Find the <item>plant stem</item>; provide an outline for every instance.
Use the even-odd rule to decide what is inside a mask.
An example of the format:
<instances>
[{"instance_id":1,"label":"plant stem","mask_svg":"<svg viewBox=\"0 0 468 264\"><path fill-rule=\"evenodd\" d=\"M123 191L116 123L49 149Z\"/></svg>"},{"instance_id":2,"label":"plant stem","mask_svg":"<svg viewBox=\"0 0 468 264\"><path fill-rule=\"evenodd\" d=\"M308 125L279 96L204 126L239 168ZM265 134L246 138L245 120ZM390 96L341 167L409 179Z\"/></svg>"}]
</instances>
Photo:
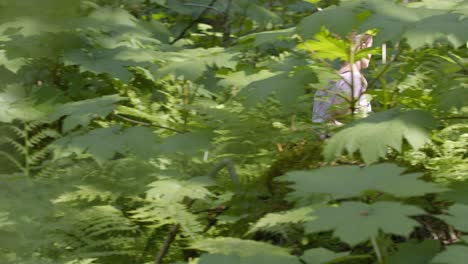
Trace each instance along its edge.
<instances>
[{"instance_id":1,"label":"plant stem","mask_svg":"<svg viewBox=\"0 0 468 264\"><path fill-rule=\"evenodd\" d=\"M24 126L24 160L25 158L24 172L26 177L30 177L30 163L29 161L30 157L29 144L30 146L29 137L29 127L27 123L25 121Z\"/></svg>"},{"instance_id":2,"label":"plant stem","mask_svg":"<svg viewBox=\"0 0 468 264\"><path fill-rule=\"evenodd\" d=\"M375 238L376 237L371 237L371 239L370 239L376 255L377 257L378 263L381 264L385 264L383 258L378 244Z\"/></svg>"},{"instance_id":3,"label":"plant stem","mask_svg":"<svg viewBox=\"0 0 468 264\"><path fill-rule=\"evenodd\" d=\"M212 0L198 16L187 25L175 39L170 42L171 45L174 44L181 39L185 37L185 35L190 28L191 28L202 19L202 17L206 15L207 12L211 9L213 9L213 5L218 1L216 0Z\"/></svg>"},{"instance_id":4,"label":"plant stem","mask_svg":"<svg viewBox=\"0 0 468 264\"><path fill-rule=\"evenodd\" d=\"M160 250L154 262L154 264L161 264L164 257L167 253L169 249L172 242L174 241L177 234L180 228L180 224L177 224L173 225L164 243L162 248Z\"/></svg>"}]
</instances>

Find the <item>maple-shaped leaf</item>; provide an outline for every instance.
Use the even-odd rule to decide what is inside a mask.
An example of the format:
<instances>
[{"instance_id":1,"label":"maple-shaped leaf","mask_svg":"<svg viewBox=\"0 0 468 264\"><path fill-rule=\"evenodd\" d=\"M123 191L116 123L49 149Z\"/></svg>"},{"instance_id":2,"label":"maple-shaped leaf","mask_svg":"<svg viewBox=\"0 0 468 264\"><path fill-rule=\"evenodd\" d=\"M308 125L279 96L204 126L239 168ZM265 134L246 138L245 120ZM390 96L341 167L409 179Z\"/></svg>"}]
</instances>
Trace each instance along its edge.
<instances>
[{"instance_id":1,"label":"maple-shaped leaf","mask_svg":"<svg viewBox=\"0 0 468 264\"><path fill-rule=\"evenodd\" d=\"M418 8L411 8L391 1L371 0L362 1L358 0L353 1L347 1L338 7L329 7L320 12L317 12L302 20L297 27L297 32L305 38L309 39L320 31L321 26L326 26L331 32L336 33L344 37L348 33L353 31L364 32L370 29L378 29L379 33L374 40L376 44L388 41L398 41L403 38L407 38L409 44L414 48L418 48L426 44L433 45L441 42L450 43L457 47L467 42L467 34L462 30L466 28L468 19L460 11L460 5L453 9L455 10Z\"/></svg>"},{"instance_id":2,"label":"maple-shaped leaf","mask_svg":"<svg viewBox=\"0 0 468 264\"><path fill-rule=\"evenodd\" d=\"M463 231L468 232L468 205L462 204L456 204L452 206L447 211L448 215L443 215L437 216L446 222L454 227L455 229Z\"/></svg>"},{"instance_id":3,"label":"maple-shaped leaf","mask_svg":"<svg viewBox=\"0 0 468 264\"><path fill-rule=\"evenodd\" d=\"M457 87L448 89L443 92L440 96L440 101L439 105L442 110L451 110L451 108L455 108L460 109L465 106L468 105L468 95L467 91L468 85L463 83L462 87Z\"/></svg>"},{"instance_id":4,"label":"maple-shaped leaf","mask_svg":"<svg viewBox=\"0 0 468 264\"><path fill-rule=\"evenodd\" d=\"M341 199L345 198L356 197L367 191L380 191L400 197L420 196L429 193L435 193L444 191L446 190L433 183L426 182L417 178L422 177L421 173L402 174L405 169L394 164L378 164L362 168L358 166L349 165L333 167L326 167L310 171L295 171L289 172L284 176L277 178L280 181L292 182L291 186L293 191L288 194L293 201L299 198L305 198L315 193L329 194L335 199Z\"/></svg>"},{"instance_id":5,"label":"maple-shaped leaf","mask_svg":"<svg viewBox=\"0 0 468 264\"><path fill-rule=\"evenodd\" d=\"M162 143L158 146L160 153L164 154L183 153L189 155L194 155L198 152L202 150L208 150L211 146L211 141L213 134L209 131L196 131L186 133L176 134L163 139Z\"/></svg>"},{"instance_id":6,"label":"maple-shaped leaf","mask_svg":"<svg viewBox=\"0 0 468 264\"><path fill-rule=\"evenodd\" d=\"M323 153L327 161L331 161L340 156L345 150L349 155L358 151L366 164L376 162L380 158L384 158L388 152L388 146L400 152L404 138L414 149L418 149L426 143L430 141L429 134L429 130L435 126L435 120L429 113L417 110L403 111L398 108L373 114L366 118L357 120L346 126L332 137L326 144Z\"/></svg>"},{"instance_id":7,"label":"maple-shaped leaf","mask_svg":"<svg viewBox=\"0 0 468 264\"><path fill-rule=\"evenodd\" d=\"M355 11L353 8L356 3L345 3L339 7L333 6L327 8L320 12L317 12L307 17L301 21L296 28L296 32L307 39L311 38L317 33L321 30L322 26L326 26L331 32L339 34L343 36L350 32L359 25L359 21Z\"/></svg>"},{"instance_id":8,"label":"maple-shaped leaf","mask_svg":"<svg viewBox=\"0 0 468 264\"><path fill-rule=\"evenodd\" d=\"M249 106L254 106L258 103L265 100L270 96L275 96L283 105L291 105L295 103L300 96L304 94L306 85L317 81L316 76L311 72L307 75L300 72L296 72L292 74L288 72L280 72L275 72L272 76L259 80L255 81L246 86L238 95L246 97L246 104Z\"/></svg>"},{"instance_id":9,"label":"maple-shaped leaf","mask_svg":"<svg viewBox=\"0 0 468 264\"><path fill-rule=\"evenodd\" d=\"M206 251L213 254L225 254L227 255L232 254L241 256L245 257L248 256L252 256L260 254L279 256L289 256L289 249L276 246L267 243L250 240L243 240L238 238L226 237L217 237L215 238L211 238L199 240L192 243L191 248L197 249L202 251Z\"/></svg>"},{"instance_id":10,"label":"maple-shaped leaf","mask_svg":"<svg viewBox=\"0 0 468 264\"><path fill-rule=\"evenodd\" d=\"M221 48L217 48L203 49L200 48L196 49L179 50L178 52L164 52L157 58L165 62L160 68L154 67L153 71L155 78L160 78L167 75L182 76L186 79L191 80L196 80L202 76L205 71L212 67L227 68L234 69L237 64L235 58L238 54L227 52Z\"/></svg>"},{"instance_id":11,"label":"maple-shaped leaf","mask_svg":"<svg viewBox=\"0 0 468 264\"><path fill-rule=\"evenodd\" d=\"M447 248L447 249L437 255L431 260L430 264L464 264L467 262L468 256L468 246L458 245L452 245L448 247Z\"/></svg>"},{"instance_id":12,"label":"maple-shaped leaf","mask_svg":"<svg viewBox=\"0 0 468 264\"><path fill-rule=\"evenodd\" d=\"M49 97L47 101L41 99L41 93L48 89L40 89L36 87L29 88L19 84L12 84L0 91L0 122L4 122L9 123L15 120L29 121L41 119L47 116L48 113L53 110L54 104L53 105L54 98L53 96Z\"/></svg>"},{"instance_id":13,"label":"maple-shaped leaf","mask_svg":"<svg viewBox=\"0 0 468 264\"><path fill-rule=\"evenodd\" d=\"M355 245L377 236L380 231L397 235L406 236L412 231L414 227L418 226L418 222L408 217L426 213L421 209L414 206L405 205L395 202L377 202L373 204L366 204L359 202L345 202L337 207L325 207L317 209L313 214L318 218L305 224L306 230L309 233L333 230L335 235L343 241L351 245Z\"/></svg>"},{"instance_id":14,"label":"maple-shaped leaf","mask_svg":"<svg viewBox=\"0 0 468 264\"><path fill-rule=\"evenodd\" d=\"M80 135L70 135L60 139L51 144L57 157L66 156L74 153L78 155L82 155L87 153L91 154L96 161L101 162L111 159L118 153L124 155L131 152L141 158L148 158L155 154L155 137L150 129L143 127L133 127L125 130L121 130L121 126L118 125L107 128L101 128L93 130L86 134Z\"/></svg>"},{"instance_id":15,"label":"maple-shaped leaf","mask_svg":"<svg viewBox=\"0 0 468 264\"><path fill-rule=\"evenodd\" d=\"M64 61L66 65L78 65L81 71L87 71L99 74L100 73L105 73L110 74L111 77L117 78L124 82L128 82L131 78L133 74L127 69L131 66L147 66L155 59L155 54L151 51L140 49L139 50L126 47L120 47L112 49L96 49L87 51L81 50L73 50L65 54Z\"/></svg>"},{"instance_id":16,"label":"maple-shaped leaf","mask_svg":"<svg viewBox=\"0 0 468 264\"><path fill-rule=\"evenodd\" d=\"M457 48L467 44L468 39L467 35L468 22L467 18L455 13L449 13L438 15L430 16L422 19L410 27L405 32L403 36L408 39L408 44L413 48L418 48L427 45L432 45L436 43L449 43Z\"/></svg>"},{"instance_id":17,"label":"maple-shaped leaf","mask_svg":"<svg viewBox=\"0 0 468 264\"><path fill-rule=\"evenodd\" d=\"M63 132L67 132L79 126L86 127L90 123L92 119L99 117L104 118L112 112L116 107L115 103L126 99L117 95L109 95L96 98L73 102L65 104L57 108L49 117L49 121L55 121L64 116L63 124L62 128Z\"/></svg>"},{"instance_id":18,"label":"maple-shaped leaf","mask_svg":"<svg viewBox=\"0 0 468 264\"><path fill-rule=\"evenodd\" d=\"M441 194L438 198L447 201L468 205L468 180L463 180L465 181L455 181L451 183L448 187L449 187L449 191L446 192Z\"/></svg>"},{"instance_id":19,"label":"maple-shaped leaf","mask_svg":"<svg viewBox=\"0 0 468 264\"><path fill-rule=\"evenodd\" d=\"M306 41L297 47L308 51L312 54L312 57L318 56L319 58L332 60L336 59L340 59L344 61L348 61L350 50L350 45L343 40L330 36L326 31L322 31L314 36L314 40L310 40Z\"/></svg>"},{"instance_id":20,"label":"maple-shaped leaf","mask_svg":"<svg viewBox=\"0 0 468 264\"><path fill-rule=\"evenodd\" d=\"M388 264L399 264L403 263L420 264L426 264L440 251L441 247L440 242L433 240L425 240L421 242L415 241L410 241L397 245L397 252L389 256Z\"/></svg>"},{"instance_id":21,"label":"maple-shaped leaf","mask_svg":"<svg viewBox=\"0 0 468 264\"><path fill-rule=\"evenodd\" d=\"M344 257L344 256L348 255L348 252L343 252L337 253L324 248L313 248L315 249L310 249L305 251L301 258L305 263L310 264L325 264L335 259Z\"/></svg>"},{"instance_id":22,"label":"maple-shaped leaf","mask_svg":"<svg viewBox=\"0 0 468 264\"><path fill-rule=\"evenodd\" d=\"M260 254L249 256L228 255L220 254L203 254L200 258L198 262L200 264L221 264L219 263L226 264L299 264L301 263L297 257L293 256L279 256L272 254Z\"/></svg>"}]
</instances>

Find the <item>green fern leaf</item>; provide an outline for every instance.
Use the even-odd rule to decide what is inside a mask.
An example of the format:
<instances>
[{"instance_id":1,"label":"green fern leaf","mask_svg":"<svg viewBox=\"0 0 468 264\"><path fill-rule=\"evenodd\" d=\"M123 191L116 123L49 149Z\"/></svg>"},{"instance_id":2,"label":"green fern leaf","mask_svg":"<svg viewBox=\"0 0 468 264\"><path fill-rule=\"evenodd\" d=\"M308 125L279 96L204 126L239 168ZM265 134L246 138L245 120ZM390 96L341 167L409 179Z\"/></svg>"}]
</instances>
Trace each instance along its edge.
<instances>
[{"instance_id":1,"label":"green fern leaf","mask_svg":"<svg viewBox=\"0 0 468 264\"><path fill-rule=\"evenodd\" d=\"M289 249L279 247L267 243L249 240L244 240L236 238L226 237L215 237L217 238L212 238L200 240L196 241L191 244L191 248L197 249L202 251L206 251L213 254L237 255L242 257L253 256L260 254L278 256L289 256Z\"/></svg>"},{"instance_id":2,"label":"green fern leaf","mask_svg":"<svg viewBox=\"0 0 468 264\"><path fill-rule=\"evenodd\" d=\"M379 191L391 194L400 197L421 196L430 193L436 193L445 191L447 190L432 183L417 179L423 174L417 173L406 174L402 175L405 169L393 164L378 164L362 168L350 165L334 167L326 167L311 171L297 171L289 172L284 176L277 180L294 183L291 186L293 190L289 195L292 200L304 199L314 193L330 194L335 199L339 199L355 197L361 195L366 191Z\"/></svg>"},{"instance_id":3,"label":"green fern leaf","mask_svg":"<svg viewBox=\"0 0 468 264\"><path fill-rule=\"evenodd\" d=\"M301 208L284 212L276 213L270 213L265 216L256 222L254 226L252 226L248 232L248 234L260 231L274 232L277 233L278 229L281 229L281 226L288 224L293 224L302 223L313 220L311 213L313 209L309 207Z\"/></svg>"},{"instance_id":4,"label":"green fern leaf","mask_svg":"<svg viewBox=\"0 0 468 264\"><path fill-rule=\"evenodd\" d=\"M113 200L114 196L110 191L106 191L100 190L93 186L87 186L84 185L80 186L76 186L77 190L73 192L67 192L60 195L60 196L53 200L54 203L58 203L77 202L83 200L87 202L100 201L104 201Z\"/></svg>"},{"instance_id":5,"label":"green fern leaf","mask_svg":"<svg viewBox=\"0 0 468 264\"><path fill-rule=\"evenodd\" d=\"M198 221L197 216L189 212L188 211L185 205L179 203L175 203L171 201L163 201L159 200L150 202L150 204L129 212L132 214L131 218L148 226L154 228L156 228L167 225L172 225L179 224L185 235L189 236L193 239L198 238L203 229L202 224Z\"/></svg>"},{"instance_id":6,"label":"green fern leaf","mask_svg":"<svg viewBox=\"0 0 468 264\"><path fill-rule=\"evenodd\" d=\"M156 200L161 199L167 201L177 202L181 202L186 197L193 199L205 199L214 196L212 193L205 188L206 187L203 183L199 183L195 181L183 181L177 180L168 179L164 180L160 180L149 184L150 189L147 192L147 199L152 200Z\"/></svg>"},{"instance_id":7,"label":"green fern leaf","mask_svg":"<svg viewBox=\"0 0 468 264\"><path fill-rule=\"evenodd\" d=\"M358 243L377 237L380 231L403 236L407 236L419 223L412 219L408 216L420 215L426 213L421 209L414 206L405 205L394 202L377 202L371 205L358 202L345 202L337 207L325 207L317 209L313 215L317 218L310 222L306 223L306 231L310 233L333 230L335 230L334 234L343 241L351 245L355 245Z\"/></svg>"},{"instance_id":8,"label":"green fern leaf","mask_svg":"<svg viewBox=\"0 0 468 264\"><path fill-rule=\"evenodd\" d=\"M346 126L336 134L327 142L323 152L327 161L331 161L339 156L345 151L349 154L359 151L364 161L368 164L378 161L378 159L386 156L388 151L388 146L400 152L404 138L414 149L418 149L426 143L430 141L428 130L435 126L435 121L430 114L417 110L412 110L403 112L399 109L393 109L387 111L376 113L366 118L358 120Z\"/></svg>"}]
</instances>

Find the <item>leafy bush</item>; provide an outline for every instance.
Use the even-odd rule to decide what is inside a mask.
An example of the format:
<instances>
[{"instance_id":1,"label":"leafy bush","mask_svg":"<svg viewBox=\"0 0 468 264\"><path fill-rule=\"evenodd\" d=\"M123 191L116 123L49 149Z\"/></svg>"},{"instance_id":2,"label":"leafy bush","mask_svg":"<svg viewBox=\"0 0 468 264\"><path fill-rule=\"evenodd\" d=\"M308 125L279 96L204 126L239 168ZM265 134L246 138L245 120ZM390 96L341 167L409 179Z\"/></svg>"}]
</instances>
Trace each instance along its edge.
<instances>
[{"instance_id":1,"label":"leafy bush","mask_svg":"<svg viewBox=\"0 0 468 264\"><path fill-rule=\"evenodd\" d=\"M465 263L468 251L467 109L467 55L468 1L395 1L235 0L68 0L0 0L0 235L0 263L88 264L127 263L385 263L440 264ZM375 113L363 119L354 115L344 116L345 126L310 123L313 93L337 78L340 61L350 61L373 53L372 65L365 73ZM349 49L351 32L374 33L375 47L356 52ZM323 130L333 137L321 141Z\"/></svg>"}]
</instances>

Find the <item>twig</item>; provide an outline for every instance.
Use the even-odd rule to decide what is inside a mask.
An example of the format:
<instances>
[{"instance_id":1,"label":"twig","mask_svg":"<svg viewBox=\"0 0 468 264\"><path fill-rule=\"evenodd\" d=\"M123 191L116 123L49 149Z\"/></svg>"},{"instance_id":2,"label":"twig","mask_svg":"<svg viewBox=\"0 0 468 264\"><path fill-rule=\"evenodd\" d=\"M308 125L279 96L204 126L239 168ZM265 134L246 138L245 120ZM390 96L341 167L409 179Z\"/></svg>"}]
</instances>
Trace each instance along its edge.
<instances>
[{"instance_id":1,"label":"twig","mask_svg":"<svg viewBox=\"0 0 468 264\"><path fill-rule=\"evenodd\" d=\"M436 118L439 120L445 120L460 119L468 119L468 116L454 116L450 117L444 117Z\"/></svg>"},{"instance_id":2,"label":"twig","mask_svg":"<svg viewBox=\"0 0 468 264\"><path fill-rule=\"evenodd\" d=\"M368 89L372 88L375 84L381 77L382 75L386 73L394 61L398 60L397 59L400 55L403 49L399 48L397 54L396 52L395 56L392 56L392 58L389 63L385 64L384 68L378 74L368 85L367 88Z\"/></svg>"},{"instance_id":3,"label":"twig","mask_svg":"<svg viewBox=\"0 0 468 264\"><path fill-rule=\"evenodd\" d=\"M204 7L206 8L198 15L196 19L192 20L191 23L189 23L175 39L170 42L171 45L175 44L178 41L183 38L189 29L201 20L201 19L209 10L213 8L213 6L217 1L218 0L213 0L209 3L209 5Z\"/></svg>"},{"instance_id":4,"label":"twig","mask_svg":"<svg viewBox=\"0 0 468 264\"><path fill-rule=\"evenodd\" d=\"M214 10L220 13L222 12L222 11L215 7L211 6L204 5L200 4L190 3L186 3L183 5L189 6L202 7Z\"/></svg>"},{"instance_id":5,"label":"twig","mask_svg":"<svg viewBox=\"0 0 468 264\"><path fill-rule=\"evenodd\" d=\"M187 131L184 131L172 128L160 125L158 125L151 123L144 122L128 118L119 114L114 114L118 117L126 121L139 125L146 126L150 126L164 129L179 133L183 133Z\"/></svg>"},{"instance_id":6,"label":"twig","mask_svg":"<svg viewBox=\"0 0 468 264\"><path fill-rule=\"evenodd\" d=\"M224 12L223 25L223 35L222 39L223 45L224 47L228 47L230 43L231 28L230 15L230 11L232 3L232 0L227 0L227 4L226 8Z\"/></svg>"},{"instance_id":7,"label":"twig","mask_svg":"<svg viewBox=\"0 0 468 264\"><path fill-rule=\"evenodd\" d=\"M448 57L449 57L459 66L460 66L463 72L468 73L468 68L465 67L465 65L463 65L463 63L459 61L457 57L448 51L444 50Z\"/></svg>"},{"instance_id":8,"label":"twig","mask_svg":"<svg viewBox=\"0 0 468 264\"><path fill-rule=\"evenodd\" d=\"M154 262L154 264L161 264L164 257L167 253L169 249L172 242L174 241L177 234L180 228L180 224L177 224L173 225L164 243L162 248L160 250Z\"/></svg>"},{"instance_id":9,"label":"twig","mask_svg":"<svg viewBox=\"0 0 468 264\"><path fill-rule=\"evenodd\" d=\"M167 253L172 243L175 239L177 234L180 229L181 225L179 224L174 224L171 228L168 234L164 243L155 259L154 264L161 264L164 257ZM190 209L195 201L196 200L189 200L188 204L187 205L187 209Z\"/></svg>"},{"instance_id":10,"label":"twig","mask_svg":"<svg viewBox=\"0 0 468 264\"><path fill-rule=\"evenodd\" d=\"M379 245L378 245L376 240L375 237L372 236L370 239L373 247L376 254L377 258L379 264L383 264L384 262L383 263L383 258L380 250Z\"/></svg>"}]
</instances>

